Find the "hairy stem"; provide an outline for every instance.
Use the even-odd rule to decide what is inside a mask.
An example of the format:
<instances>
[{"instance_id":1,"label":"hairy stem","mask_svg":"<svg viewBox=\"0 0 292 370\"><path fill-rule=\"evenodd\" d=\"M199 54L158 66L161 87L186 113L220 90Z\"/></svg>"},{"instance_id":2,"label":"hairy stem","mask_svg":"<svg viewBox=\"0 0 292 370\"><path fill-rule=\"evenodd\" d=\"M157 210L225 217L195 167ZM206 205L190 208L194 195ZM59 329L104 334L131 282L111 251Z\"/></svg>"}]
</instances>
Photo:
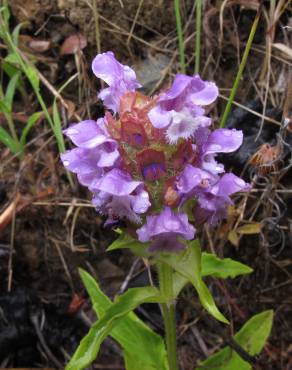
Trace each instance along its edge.
<instances>
[{"instance_id":1,"label":"hairy stem","mask_svg":"<svg viewBox=\"0 0 292 370\"><path fill-rule=\"evenodd\" d=\"M166 302L161 305L165 329L165 337L169 367L169 370L178 370L177 360L176 341L176 334L175 311L175 303L173 295L173 272L172 268L165 263L161 262L158 267L159 279L160 290L162 295L166 298Z\"/></svg>"}]
</instances>

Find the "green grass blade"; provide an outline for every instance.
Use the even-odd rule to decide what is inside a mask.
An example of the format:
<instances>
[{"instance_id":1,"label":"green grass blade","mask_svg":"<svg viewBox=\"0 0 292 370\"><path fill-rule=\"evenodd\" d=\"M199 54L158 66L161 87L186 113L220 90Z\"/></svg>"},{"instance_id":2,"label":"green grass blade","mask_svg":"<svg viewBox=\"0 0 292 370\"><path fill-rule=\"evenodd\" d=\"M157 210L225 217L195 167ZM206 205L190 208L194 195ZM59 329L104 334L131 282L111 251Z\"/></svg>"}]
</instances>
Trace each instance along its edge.
<instances>
[{"instance_id":1,"label":"green grass blade","mask_svg":"<svg viewBox=\"0 0 292 370\"><path fill-rule=\"evenodd\" d=\"M18 41L20 32L21 29L24 24L25 23L19 23L14 29L12 33L12 38L15 45L18 45Z\"/></svg>"},{"instance_id":2,"label":"green grass blade","mask_svg":"<svg viewBox=\"0 0 292 370\"><path fill-rule=\"evenodd\" d=\"M65 152L65 144L63 135L62 130L62 125L60 116L56 100L54 100L53 107L53 131L56 138L58 147L60 152L61 153Z\"/></svg>"},{"instance_id":3,"label":"green grass blade","mask_svg":"<svg viewBox=\"0 0 292 370\"><path fill-rule=\"evenodd\" d=\"M233 101L235 96L242 76L248 57L254 37L258 24L261 12L261 7L258 11L253 23L249 36L240 65L229 97L227 104L220 123L220 128L225 127L226 122L230 112Z\"/></svg>"},{"instance_id":4,"label":"green grass blade","mask_svg":"<svg viewBox=\"0 0 292 370\"><path fill-rule=\"evenodd\" d=\"M14 95L19 81L20 76L20 72L17 72L10 80L7 86L4 99L6 106L9 107L10 112L12 111L12 107Z\"/></svg>"},{"instance_id":5,"label":"green grass blade","mask_svg":"<svg viewBox=\"0 0 292 370\"><path fill-rule=\"evenodd\" d=\"M26 124L24 130L23 128L20 140L21 146L24 147L26 143L26 139L28 134L31 129L36 123L41 116L42 114L42 112L34 112L29 118Z\"/></svg>"},{"instance_id":6,"label":"green grass blade","mask_svg":"<svg viewBox=\"0 0 292 370\"><path fill-rule=\"evenodd\" d=\"M186 72L185 59L184 44L184 40L183 35L181 18L180 11L180 1L178 0L174 0L174 4L176 21L176 25L177 33L179 44L180 66L181 72L184 73Z\"/></svg>"},{"instance_id":7,"label":"green grass blade","mask_svg":"<svg viewBox=\"0 0 292 370\"><path fill-rule=\"evenodd\" d=\"M10 149L10 151L14 153L15 154L19 153L21 150L19 143L15 140L9 134L4 128L0 127L0 140L4 145Z\"/></svg>"},{"instance_id":8,"label":"green grass blade","mask_svg":"<svg viewBox=\"0 0 292 370\"><path fill-rule=\"evenodd\" d=\"M200 61L201 41L201 31L202 11L202 0L196 0L196 35L195 54L195 74L199 74L200 68Z\"/></svg>"}]
</instances>

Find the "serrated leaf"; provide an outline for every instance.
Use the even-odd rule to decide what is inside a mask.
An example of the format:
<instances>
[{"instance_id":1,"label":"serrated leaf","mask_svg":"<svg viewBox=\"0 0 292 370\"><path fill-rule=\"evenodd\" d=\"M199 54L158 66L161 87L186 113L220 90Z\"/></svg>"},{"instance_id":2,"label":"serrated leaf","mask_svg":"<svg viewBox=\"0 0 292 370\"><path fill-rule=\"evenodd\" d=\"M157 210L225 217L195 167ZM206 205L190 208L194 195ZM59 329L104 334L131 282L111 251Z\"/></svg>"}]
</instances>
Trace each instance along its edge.
<instances>
[{"instance_id":1,"label":"serrated leaf","mask_svg":"<svg viewBox=\"0 0 292 370\"><path fill-rule=\"evenodd\" d=\"M202 276L211 276L219 278L225 279L229 277L234 278L239 275L249 274L253 271L250 267L244 264L229 258L221 259L216 256L212 254L203 252L202 255Z\"/></svg>"},{"instance_id":2,"label":"serrated leaf","mask_svg":"<svg viewBox=\"0 0 292 370\"><path fill-rule=\"evenodd\" d=\"M168 370L167 357L163 339L146 325L132 312L131 312L122 319L110 333L111 336L121 345L124 350L124 354L127 370L136 369L138 367L132 367L132 365L142 364L138 368L141 370L144 368L148 370ZM82 280L90 297L94 309L98 317L102 317L108 308L112 306L111 300L102 292L94 278L85 271L79 268L79 270Z\"/></svg>"},{"instance_id":3,"label":"serrated leaf","mask_svg":"<svg viewBox=\"0 0 292 370\"><path fill-rule=\"evenodd\" d=\"M255 223L249 223L242 226L236 229L239 234L259 234L261 230L261 224L259 223L253 222Z\"/></svg>"},{"instance_id":4,"label":"serrated leaf","mask_svg":"<svg viewBox=\"0 0 292 370\"><path fill-rule=\"evenodd\" d=\"M229 258L225 259L220 259L215 255L204 252L203 251L201 259L201 276L204 277L211 276L223 279L228 278L234 278L240 275L248 274L254 271L250 267L239 262L233 260ZM188 279L177 273L176 272L173 284L173 289L175 297L177 297L181 291L188 282Z\"/></svg>"},{"instance_id":5,"label":"serrated leaf","mask_svg":"<svg viewBox=\"0 0 292 370\"><path fill-rule=\"evenodd\" d=\"M268 310L254 316L247 322L244 325L234 337L234 339L250 356L258 355L264 346L271 332L273 317L273 311ZM225 347L220 351L210 357L199 366L195 370L203 370L207 369L218 370L251 370L252 368L250 364L242 359L239 354L229 347Z\"/></svg>"},{"instance_id":6,"label":"serrated leaf","mask_svg":"<svg viewBox=\"0 0 292 370\"><path fill-rule=\"evenodd\" d=\"M224 323L228 323L228 321L222 314L218 309L212 296L206 285L202 279L201 268L201 252L199 242L195 240L187 244L189 245L186 250L179 254L164 254L159 257L162 261L170 265L174 270L185 278L192 283L198 294L201 303L204 308L214 317L218 320Z\"/></svg>"},{"instance_id":7,"label":"serrated leaf","mask_svg":"<svg viewBox=\"0 0 292 370\"><path fill-rule=\"evenodd\" d=\"M70 361L66 366L66 370L81 370L87 367L94 361L98 354L100 346L103 341L116 326L117 324L121 322L123 318L141 304L146 303L162 303L162 298L158 289L151 287L144 287L142 288L134 288L130 289L125 293L117 298L117 300L107 309L105 313L97 322L93 324L87 335L83 338Z\"/></svg>"}]
</instances>

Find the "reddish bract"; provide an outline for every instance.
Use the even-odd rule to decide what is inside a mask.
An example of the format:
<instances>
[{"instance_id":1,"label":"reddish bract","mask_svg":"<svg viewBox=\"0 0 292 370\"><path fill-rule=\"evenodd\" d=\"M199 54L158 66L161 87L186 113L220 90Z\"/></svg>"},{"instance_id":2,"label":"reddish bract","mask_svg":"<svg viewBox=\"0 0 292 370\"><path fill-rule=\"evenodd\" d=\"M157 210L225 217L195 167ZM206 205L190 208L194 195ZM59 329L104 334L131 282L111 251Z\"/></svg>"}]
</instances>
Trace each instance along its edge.
<instances>
[{"instance_id":1,"label":"reddish bract","mask_svg":"<svg viewBox=\"0 0 292 370\"><path fill-rule=\"evenodd\" d=\"M157 150L151 149L147 149L138 153L136 157L138 162L141 173L145 180L149 181L153 181L158 180L166 176L165 156L163 152Z\"/></svg>"},{"instance_id":2,"label":"reddish bract","mask_svg":"<svg viewBox=\"0 0 292 370\"><path fill-rule=\"evenodd\" d=\"M187 141L180 144L177 150L174 154L172 158L172 161L174 169L177 170L183 169L184 166L189 163L190 164L194 161L195 157L195 153L192 147L192 144L190 140Z\"/></svg>"}]
</instances>

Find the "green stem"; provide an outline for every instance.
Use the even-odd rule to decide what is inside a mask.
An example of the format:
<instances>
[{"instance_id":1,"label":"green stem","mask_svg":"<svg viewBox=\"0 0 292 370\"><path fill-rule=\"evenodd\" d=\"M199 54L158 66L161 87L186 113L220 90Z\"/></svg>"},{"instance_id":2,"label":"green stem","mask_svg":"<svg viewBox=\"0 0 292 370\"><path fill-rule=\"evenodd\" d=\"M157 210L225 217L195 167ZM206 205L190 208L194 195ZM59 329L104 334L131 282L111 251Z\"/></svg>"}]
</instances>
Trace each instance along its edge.
<instances>
[{"instance_id":1,"label":"green stem","mask_svg":"<svg viewBox=\"0 0 292 370\"><path fill-rule=\"evenodd\" d=\"M261 7L259 9L253 23L249 36L239 68L228 100L223 116L221 120L220 125L221 128L225 126L228 117L230 112L233 101L235 96L246 64L251 47L257 27L259 20L261 11Z\"/></svg>"},{"instance_id":2,"label":"green stem","mask_svg":"<svg viewBox=\"0 0 292 370\"><path fill-rule=\"evenodd\" d=\"M176 334L175 311L175 301L173 295L173 271L171 267L161 261L158 266L159 282L161 294L165 297L167 301L161 305L165 329L165 338L167 350L167 354L169 366L169 370L178 370L177 360L176 343Z\"/></svg>"},{"instance_id":3,"label":"green stem","mask_svg":"<svg viewBox=\"0 0 292 370\"><path fill-rule=\"evenodd\" d=\"M195 74L198 74L200 69L200 53L201 33L201 29L202 9L202 0L196 0L196 37L195 56Z\"/></svg>"},{"instance_id":4,"label":"green stem","mask_svg":"<svg viewBox=\"0 0 292 370\"><path fill-rule=\"evenodd\" d=\"M180 1L178 0L174 0L174 4L176 21L176 26L179 44L179 48L180 62L181 72L184 73L186 72L185 60L184 45L183 35L181 18L180 11Z\"/></svg>"}]
</instances>

